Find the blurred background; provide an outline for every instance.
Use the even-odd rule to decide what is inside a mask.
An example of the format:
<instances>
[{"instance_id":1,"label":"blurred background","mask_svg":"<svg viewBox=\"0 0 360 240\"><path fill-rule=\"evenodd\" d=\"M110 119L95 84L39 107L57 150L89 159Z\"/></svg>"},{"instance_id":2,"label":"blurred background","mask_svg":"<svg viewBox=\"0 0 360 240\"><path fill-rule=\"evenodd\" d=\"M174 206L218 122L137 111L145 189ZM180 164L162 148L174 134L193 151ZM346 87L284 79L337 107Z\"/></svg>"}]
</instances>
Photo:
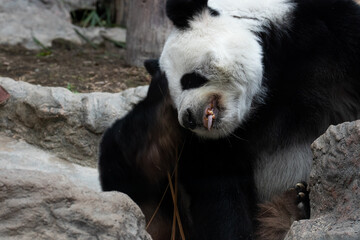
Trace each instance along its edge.
<instances>
[{"instance_id":1,"label":"blurred background","mask_svg":"<svg viewBox=\"0 0 360 240\"><path fill-rule=\"evenodd\" d=\"M131 87L148 84L150 80L143 67L143 60L159 57L165 40L172 26L165 13L165 0L5 0L0 0L0 76L44 86L58 86L65 87L74 92L91 92L95 91L118 92Z\"/></svg>"}]
</instances>

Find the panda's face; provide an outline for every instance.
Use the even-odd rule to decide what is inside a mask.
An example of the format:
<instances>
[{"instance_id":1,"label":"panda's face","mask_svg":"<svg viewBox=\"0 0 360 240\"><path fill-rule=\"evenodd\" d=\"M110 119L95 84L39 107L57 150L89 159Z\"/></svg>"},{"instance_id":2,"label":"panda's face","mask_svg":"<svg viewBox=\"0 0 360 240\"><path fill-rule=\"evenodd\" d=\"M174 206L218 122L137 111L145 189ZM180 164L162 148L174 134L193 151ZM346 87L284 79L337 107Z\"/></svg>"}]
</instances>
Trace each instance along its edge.
<instances>
[{"instance_id":1,"label":"panda's face","mask_svg":"<svg viewBox=\"0 0 360 240\"><path fill-rule=\"evenodd\" d=\"M206 10L191 20L189 28L180 30L175 28L165 44L160 60L160 66L168 78L170 93L178 113L179 123L184 127L190 129L200 136L211 138L217 138L230 135L242 122L249 112L254 97L260 94L260 89L263 71L262 64L262 50L256 35L252 32L246 21L240 22L235 18L223 16L214 17Z\"/></svg>"}]
</instances>

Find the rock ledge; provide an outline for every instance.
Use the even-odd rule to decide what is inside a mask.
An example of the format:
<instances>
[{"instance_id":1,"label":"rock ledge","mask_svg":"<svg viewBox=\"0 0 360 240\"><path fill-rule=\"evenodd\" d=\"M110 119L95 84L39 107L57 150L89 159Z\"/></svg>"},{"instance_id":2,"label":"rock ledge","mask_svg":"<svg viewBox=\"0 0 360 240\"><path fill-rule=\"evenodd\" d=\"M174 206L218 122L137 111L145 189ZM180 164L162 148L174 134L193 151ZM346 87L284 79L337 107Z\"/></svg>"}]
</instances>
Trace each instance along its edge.
<instances>
[{"instance_id":1,"label":"rock ledge","mask_svg":"<svg viewBox=\"0 0 360 240\"><path fill-rule=\"evenodd\" d=\"M59 175L47 174L35 171L17 170L0 170L0 235L2 239L8 239L12 238L21 239L105 239L150 240L150 236L145 230L145 222L143 214L137 206L124 194L116 192L97 193L86 188L80 188L74 185L64 177Z\"/></svg>"},{"instance_id":2,"label":"rock ledge","mask_svg":"<svg viewBox=\"0 0 360 240\"><path fill-rule=\"evenodd\" d=\"M344 123L336 126L330 126L324 135L320 137L312 144L312 148L314 155L313 167L310 176L310 183L311 219L294 222L286 238L288 240L292 239L303 240L343 240L356 240L360 239L360 142L360 121Z\"/></svg>"}]
</instances>

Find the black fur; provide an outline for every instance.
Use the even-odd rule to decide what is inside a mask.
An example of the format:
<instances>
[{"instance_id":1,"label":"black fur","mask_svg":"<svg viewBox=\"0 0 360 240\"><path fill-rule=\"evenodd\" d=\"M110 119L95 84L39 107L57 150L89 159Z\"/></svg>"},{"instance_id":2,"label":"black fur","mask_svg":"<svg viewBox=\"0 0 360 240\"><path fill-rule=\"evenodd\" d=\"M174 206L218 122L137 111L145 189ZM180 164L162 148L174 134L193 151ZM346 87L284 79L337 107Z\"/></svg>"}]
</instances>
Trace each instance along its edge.
<instances>
[{"instance_id":1,"label":"black fur","mask_svg":"<svg viewBox=\"0 0 360 240\"><path fill-rule=\"evenodd\" d=\"M184 75L180 80L181 84L183 90L189 90L187 89L197 88L202 86L206 84L209 81L205 77L195 72L191 73L189 73Z\"/></svg>"},{"instance_id":2,"label":"black fur","mask_svg":"<svg viewBox=\"0 0 360 240\"><path fill-rule=\"evenodd\" d=\"M159 62L157 59L149 59L144 62L144 66L148 72L151 76L155 76L159 71L160 73L160 69ZM166 86L163 88L167 88Z\"/></svg>"},{"instance_id":3,"label":"black fur","mask_svg":"<svg viewBox=\"0 0 360 240\"><path fill-rule=\"evenodd\" d=\"M166 6L166 11L167 15L169 18L177 28L181 29L185 29L189 27L189 20L190 20L198 13L207 8L207 4L208 0L174 0L170 1L167 1ZM218 13L214 10L209 10L214 16Z\"/></svg>"},{"instance_id":4,"label":"black fur","mask_svg":"<svg viewBox=\"0 0 360 240\"><path fill-rule=\"evenodd\" d=\"M234 156L245 147L243 141L236 138L232 138L220 140L208 140L200 139L191 132L180 127L176 119L176 113L169 104L167 114L174 115L174 121L162 123L174 129L179 155L179 177L181 188L179 206L187 236L191 239L230 239L234 236L249 236L252 232L252 215L255 205L255 197L252 193L254 189L251 163L247 161L238 161ZM163 114L158 114L167 98L168 91L165 76L158 71L153 77L147 97L137 105L130 113L120 120L116 121L113 126L106 131L100 146L99 168L101 184L104 191L110 191L114 190L126 193L141 206L148 206L149 202L154 203L152 210L155 210L155 203L159 203L167 185L166 172L172 173L175 165L176 155L171 159L154 159L148 155L148 146L153 137L160 138L170 133L159 128L158 122L162 122ZM172 213L170 196L167 196L159 213L170 222ZM149 169L149 165L156 164L159 160L167 163L164 168L160 163L157 170ZM186 207L188 203L182 201L190 195L190 208ZM162 147L156 144L152 146L159 149ZM176 149L171 149L175 155ZM154 156L158 158L165 156Z\"/></svg>"},{"instance_id":5,"label":"black fur","mask_svg":"<svg viewBox=\"0 0 360 240\"><path fill-rule=\"evenodd\" d=\"M273 28L262 34L262 38L264 53L264 75L263 84L267 91L267 97L264 104L260 106L246 124L246 130L248 137L252 138L256 148L260 148L265 145L269 146L270 141L279 146L286 146L290 139L296 138L300 141L310 138L312 140L324 132L329 125L358 119L360 111L360 53L360 7L350 0L298 0L296 9L293 16L293 20L289 32L283 32L279 29Z\"/></svg>"},{"instance_id":6,"label":"black fur","mask_svg":"<svg viewBox=\"0 0 360 240\"><path fill-rule=\"evenodd\" d=\"M145 62L145 67L152 76L152 80L146 98L137 104L126 116L121 119L116 121L105 133L100 144L100 154L98 167L100 180L103 191L119 191L128 194L141 208L145 214L147 222L149 221L157 206L160 202L167 185L167 172L172 172L176 163L176 150L182 138L182 130L177 122L176 112L171 106L166 78L159 70L159 65L157 60L149 60ZM171 198L168 191L164 200L152 224L148 230L155 239L167 239L170 233L173 207Z\"/></svg>"},{"instance_id":7,"label":"black fur","mask_svg":"<svg viewBox=\"0 0 360 240\"><path fill-rule=\"evenodd\" d=\"M157 131L158 123L159 119L155 116L159 113L161 107L166 105L165 100L168 94L168 88L166 80L158 69L158 64L148 60L146 67L153 76L153 80L150 85L147 97L142 101L122 119L115 122L112 127L105 132L100 145L100 151L99 168L101 185L104 191L110 191L115 190L125 192L135 199L143 199L152 189L147 187L148 180L145 173L151 169L141 169L143 162L148 156L148 152L143 150L147 148L149 144L149 135ZM131 186L126 184L131 182ZM157 174L165 174L161 172Z\"/></svg>"},{"instance_id":8,"label":"black fur","mask_svg":"<svg viewBox=\"0 0 360 240\"><path fill-rule=\"evenodd\" d=\"M360 9L352 0L295 0L297 5L286 32L271 24L262 32L257 33L261 38L264 54L264 72L263 87L267 93L262 102L253 102L254 109L244 123L228 138L216 140L204 140L179 126L176 114L169 99L166 76L159 71L155 64L148 65L148 70L153 76L147 97L135 106L133 110L107 130L100 145L99 169L101 184L104 191L116 190L126 193L142 207L151 202L153 207L158 203L167 185L166 173L174 171L178 152L180 156L179 163L179 179L181 186L179 201L179 207L188 239L194 240L199 239L251 239L254 228L253 221L256 210L256 200L252 165L261 150L275 152L294 144L311 144L329 125L358 119L360 111ZM194 13L205 7L206 1L179 1L168 1L167 7L168 15L175 25L181 29L188 27L188 21ZM167 195L159 213L171 221L172 211L171 198ZM164 138L170 140L165 145L159 140ZM190 2L191 10L187 6L183 2Z\"/></svg>"}]
</instances>

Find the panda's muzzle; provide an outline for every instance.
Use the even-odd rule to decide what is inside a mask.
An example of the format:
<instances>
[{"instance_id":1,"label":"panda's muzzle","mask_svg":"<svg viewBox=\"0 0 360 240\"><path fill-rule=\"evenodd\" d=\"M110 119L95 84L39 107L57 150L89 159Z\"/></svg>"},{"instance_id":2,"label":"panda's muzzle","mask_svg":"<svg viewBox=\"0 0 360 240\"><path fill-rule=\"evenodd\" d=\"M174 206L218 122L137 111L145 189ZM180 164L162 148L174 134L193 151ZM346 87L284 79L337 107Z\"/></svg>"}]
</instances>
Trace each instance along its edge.
<instances>
[{"instance_id":1,"label":"panda's muzzle","mask_svg":"<svg viewBox=\"0 0 360 240\"><path fill-rule=\"evenodd\" d=\"M187 109L183 115L182 118L182 123L183 127L187 128L192 130L196 128L197 124L196 123L196 119L193 114L191 110L189 109Z\"/></svg>"},{"instance_id":2,"label":"panda's muzzle","mask_svg":"<svg viewBox=\"0 0 360 240\"><path fill-rule=\"evenodd\" d=\"M193 130L196 128L200 128L204 127L208 130L210 131L214 126L216 122L219 118L219 112L218 101L216 97L213 97L206 106L194 112L193 109L189 109L191 108L186 109L182 115L181 122L183 127L188 129Z\"/></svg>"}]
</instances>

